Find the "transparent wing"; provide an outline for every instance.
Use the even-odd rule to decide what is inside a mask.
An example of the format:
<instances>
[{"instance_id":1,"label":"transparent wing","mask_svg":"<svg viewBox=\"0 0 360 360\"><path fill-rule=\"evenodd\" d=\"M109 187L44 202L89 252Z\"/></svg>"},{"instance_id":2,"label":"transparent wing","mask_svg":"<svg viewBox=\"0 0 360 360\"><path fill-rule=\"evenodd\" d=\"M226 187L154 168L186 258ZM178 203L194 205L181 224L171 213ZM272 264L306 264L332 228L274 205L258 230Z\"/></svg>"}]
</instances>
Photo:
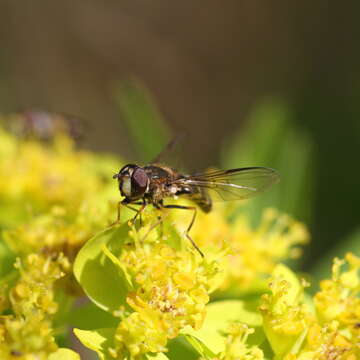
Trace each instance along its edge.
<instances>
[{"instance_id":1,"label":"transparent wing","mask_svg":"<svg viewBox=\"0 0 360 360\"><path fill-rule=\"evenodd\" d=\"M184 163L182 155L183 153L184 140L186 137L186 133L181 132L175 136L163 149L156 157L151 160L148 164L153 165L160 165L158 164L169 166L178 170L179 171L183 171L185 168L183 163Z\"/></svg>"},{"instance_id":2,"label":"transparent wing","mask_svg":"<svg viewBox=\"0 0 360 360\"><path fill-rule=\"evenodd\" d=\"M273 184L279 181L279 174L274 169L263 167L250 167L246 168L241 168L226 170L216 170L201 174L196 174L176 181L188 186L201 187L216 192L217 196L212 199L225 201L232 200L247 199L253 197L269 188Z\"/></svg>"}]
</instances>

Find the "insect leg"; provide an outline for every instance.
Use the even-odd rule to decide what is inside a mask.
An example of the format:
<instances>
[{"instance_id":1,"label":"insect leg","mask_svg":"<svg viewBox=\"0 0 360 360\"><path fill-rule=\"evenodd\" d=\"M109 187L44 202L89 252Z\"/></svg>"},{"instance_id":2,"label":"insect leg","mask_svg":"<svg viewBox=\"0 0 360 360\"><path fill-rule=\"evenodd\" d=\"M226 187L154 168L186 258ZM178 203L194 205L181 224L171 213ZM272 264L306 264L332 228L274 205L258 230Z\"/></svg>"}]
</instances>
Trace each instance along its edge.
<instances>
[{"instance_id":1,"label":"insect leg","mask_svg":"<svg viewBox=\"0 0 360 360\"><path fill-rule=\"evenodd\" d=\"M197 214L197 210L196 207L191 206L171 205L163 205L163 208L175 209L179 209L192 210L193 212L193 216L191 221L188 227L186 232L186 236L193 246L198 252L201 256L202 257L204 257L204 254L202 252L191 237L190 237L189 233L193 225Z\"/></svg>"},{"instance_id":2,"label":"insect leg","mask_svg":"<svg viewBox=\"0 0 360 360\"><path fill-rule=\"evenodd\" d=\"M160 238L163 238L163 232L164 234L163 230L164 226L163 227L163 223L162 219L163 220L161 216L158 216L158 220L160 221Z\"/></svg>"},{"instance_id":3,"label":"insect leg","mask_svg":"<svg viewBox=\"0 0 360 360\"><path fill-rule=\"evenodd\" d=\"M117 206L117 217L116 221L115 221L111 223L110 222L110 226L114 226L115 225L120 224L121 214L121 206L123 205L123 201L118 201Z\"/></svg>"},{"instance_id":4,"label":"insect leg","mask_svg":"<svg viewBox=\"0 0 360 360\"><path fill-rule=\"evenodd\" d=\"M121 215L121 206L125 206L130 209L138 213L139 210L134 208L129 205L126 201L122 200L123 201L119 201L117 205L117 220L113 223L111 225L119 224L120 223ZM131 204L139 205L143 205L143 203L141 202L136 202ZM135 219L137 215L136 213L135 217ZM141 212L143 210L142 208Z\"/></svg>"},{"instance_id":5,"label":"insect leg","mask_svg":"<svg viewBox=\"0 0 360 360\"><path fill-rule=\"evenodd\" d=\"M160 221L160 231L160 237L163 238L163 221L161 221L160 220L164 219L163 218L163 215L158 215L158 219ZM164 208L163 200L160 200L158 203L154 202L153 205L156 209L160 210L163 206Z\"/></svg>"},{"instance_id":6,"label":"insect leg","mask_svg":"<svg viewBox=\"0 0 360 360\"><path fill-rule=\"evenodd\" d=\"M117 221L114 223L120 223L121 213L121 207L122 201L119 201L117 204Z\"/></svg>"},{"instance_id":7,"label":"insect leg","mask_svg":"<svg viewBox=\"0 0 360 360\"><path fill-rule=\"evenodd\" d=\"M142 206L138 209L135 209L133 208L128 205L125 205L130 209L136 211L136 213L133 219L131 220L134 225L137 216L140 216L140 225L142 225L142 221L141 216L142 211L144 210L147 204L144 202L139 202L133 204L137 204Z\"/></svg>"},{"instance_id":8,"label":"insect leg","mask_svg":"<svg viewBox=\"0 0 360 360\"><path fill-rule=\"evenodd\" d=\"M160 225L162 228L163 221L165 217L166 219L167 214L166 214L162 216L158 216L158 220L153 224L151 225L149 229L140 241L144 242L146 238L150 233L153 230L158 226ZM162 229L161 227L161 231L162 233ZM162 237L162 234L161 235Z\"/></svg>"}]
</instances>

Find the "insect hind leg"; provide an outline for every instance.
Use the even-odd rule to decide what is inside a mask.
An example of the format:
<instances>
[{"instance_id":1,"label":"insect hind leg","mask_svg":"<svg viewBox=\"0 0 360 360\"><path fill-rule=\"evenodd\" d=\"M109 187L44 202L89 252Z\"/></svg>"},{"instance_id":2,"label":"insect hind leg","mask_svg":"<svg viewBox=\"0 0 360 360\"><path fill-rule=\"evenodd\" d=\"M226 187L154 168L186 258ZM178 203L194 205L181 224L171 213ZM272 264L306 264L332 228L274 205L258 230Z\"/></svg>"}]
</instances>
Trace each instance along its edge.
<instances>
[{"instance_id":1,"label":"insect hind leg","mask_svg":"<svg viewBox=\"0 0 360 360\"><path fill-rule=\"evenodd\" d=\"M196 207L191 206L173 205L164 205L161 207L171 209L178 209L191 210L193 211L193 215L190 223L186 231L186 236L191 243L193 247L197 250L200 255L204 258L204 255L192 238L190 237L189 233L195 221L197 213L197 211Z\"/></svg>"}]
</instances>

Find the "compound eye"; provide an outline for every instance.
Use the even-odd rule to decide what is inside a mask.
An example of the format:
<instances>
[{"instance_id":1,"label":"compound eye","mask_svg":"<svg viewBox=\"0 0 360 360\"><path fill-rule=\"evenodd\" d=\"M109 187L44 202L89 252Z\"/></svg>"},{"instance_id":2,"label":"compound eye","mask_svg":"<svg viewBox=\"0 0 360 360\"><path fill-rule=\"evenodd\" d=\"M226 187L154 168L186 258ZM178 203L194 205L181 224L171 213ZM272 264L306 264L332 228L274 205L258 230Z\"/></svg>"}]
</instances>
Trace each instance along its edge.
<instances>
[{"instance_id":1,"label":"compound eye","mask_svg":"<svg viewBox=\"0 0 360 360\"><path fill-rule=\"evenodd\" d=\"M143 169L139 168L136 168L132 174L131 179L131 186L132 196L138 196L142 195L145 191L147 187L149 179L146 173Z\"/></svg>"}]
</instances>

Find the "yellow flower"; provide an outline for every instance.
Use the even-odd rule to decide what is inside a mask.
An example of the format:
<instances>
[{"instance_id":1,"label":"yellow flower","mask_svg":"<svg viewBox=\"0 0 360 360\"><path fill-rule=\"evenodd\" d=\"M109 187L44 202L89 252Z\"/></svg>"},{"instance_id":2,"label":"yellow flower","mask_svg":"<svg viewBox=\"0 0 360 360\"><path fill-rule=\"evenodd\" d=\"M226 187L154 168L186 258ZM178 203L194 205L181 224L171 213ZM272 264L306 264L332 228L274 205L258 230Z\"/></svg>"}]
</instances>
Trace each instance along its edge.
<instances>
[{"instance_id":1,"label":"yellow flower","mask_svg":"<svg viewBox=\"0 0 360 360\"><path fill-rule=\"evenodd\" d=\"M111 158L92 154L85 151L76 149L72 140L64 135L60 134L55 137L53 142L46 144L33 140L20 140L0 129L0 173L7 175L0 177L0 193L1 203L0 210L7 214L0 219L4 226L12 226L26 221L30 218L41 213L48 213L55 206L66 208L66 213L69 218L77 215L79 210L86 204L89 198L98 199L99 204L106 204L113 195L116 199L117 191L109 174L119 167L119 163Z\"/></svg>"},{"instance_id":2,"label":"yellow flower","mask_svg":"<svg viewBox=\"0 0 360 360\"><path fill-rule=\"evenodd\" d=\"M11 289L9 294L12 305L13 311L17 314L27 315L32 313L34 307L48 314L54 314L57 310L57 305L53 298L54 294L53 286L55 282L65 276L71 269L68 259L61 254L56 257L37 254L30 254L25 259L23 263L18 259L16 266L19 270L20 277L15 286Z\"/></svg>"},{"instance_id":3,"label":"yellow flower","mask_svg":"<svg viewBox=\"0 0 360 360\"><path fill-rule=\"evenodd\" d=\"M229 325L228 330L223 334L226 336L225 345L225 349L218 357L219 360L236 360L240 359L249 360L260 360L264 359L263 351L256 346L251 346L247 344L248 336L254 332L254 329L250 328L245 324L237 323L233 323Z\"/></svg>"},{"instance_id":4,"label":"yellow flower","mask_svg":"<svg viewBox=\"0 0 360 360\"><path fill-rule=\"evenodd\" d=\"M129 227L119 227L119 232L104 231L104 243L113 245L111 234L122 234L118 244L123 244L116 256L111 252L121 247L103 247L92 260L119 265L119 279L129 292L121 292L121 308L112 313L120 318L113 340L113 347L104 350L112 357L120 359L142 359L149 353L166 352L168 341L177 337L182 331L199 330L203 325L210 296L214 291L233 292L237 295L263 290L270 274L269 292L262 297L260 307L265 335L277 359L292 360L354 360L360 357L360 280L359 276L360 258L348 253L345 261L335 260L332 279L321 282L321 289L312 300L316 311L311 311L313 305L309 295L304 302L304 287L290 270L278 263L283 260L300 256L300 247L308 241L309 235L304 225L287 215L272 209L265 210L258 227L252 227L248 218L244 214L231 221L231 207L225 204L216 204L212 212L207 215L199 211L190 235L205 254L205 258L200 257L185 235L193 214L179 210L155 210L150 206L142 213L142 224ZM6 229L3 236L9 248L18 256L14 270L0 288L0 310L7 315L0 316L0 359L46 360L56 349L52 321L62 304L57 302L58 289L74 289L71 274L73 261L79 250L91 236L114 220L116 214L115 203L120 197L110 175L120 167L118 161L77 149L72 140L63 133L55 134L54 139L46 144L33 139L19 140L0 129L0 172L9 176L0 177L0 211L7 215L0 218L0 225ZM265 358L260 346L250 345L253 330L241 322L232 322L225 334L225 348L213 360L259 360Z\"/></svg>"},{"instance_id":5,"label":"yellow flower","mask_svg":"<svg viewBox=\"0 0 360 360\"><path fill-rule=\"evenodd\" d=\"M132 359L142 354L150 352L162 352L166 351L166 344L167 340L166 333L160 331L153 319L139 313L135 312L121 321L116 331L115 338L116 345L114 349L110 349L110 354L118 359L128 359L127 355L130 354Z\"/></svg>"},{"instance_id":6,"label":"yellow flower","mask_svg":"<svg viewBox=\"0 0 360 360\"><path fill-rule=\"evenodd\" d=\"M330 359L345 360L354 360L359 358L360 354L360 347L358 341L354 343L351 341L344 335L339 332L338 325L336 322L332 322L326 325L322 326L314 322L310 327L301 352L297 355L292 354L285 357L285 360L326 360Z\"/></svg>"},{"instance_id":7,"label":"yellow flower","mask_svg":"<svg viewBox=\"0 0 360 360\"><path fill-rule=\"evenodd\" d=\"M345 259L348 264L348 271L343 271L346 262L335 258L333 268L333 275L331 280L322 280L321 285L321 291L314 296L314 302L316 314L312 315L307 308L300 304L295 304L301 299L293 294L286 298L290 284L294 286L294 282L280 285L280 291L276 291L271 297L264 296L264 302L261 308L264 314L264 328L268 324L271 328L269 339L275 347L281 348L281 341L277 342L271 331L277 332L277 323L285 317L291 321L289 329L297 329L297 336L295 350L292 344L281 349L284 356L284 360L326 360L330 359L347 360L354 360L360 358L360 341L359 282L359 273L360 263L359 258L352 254L347 254ZM288 306L290 299L302 314L303 321L299 323L298 319L291 319L293 306ZM286 327L282 342L286 343L289 332ZM269 323L268 309L272 309L273 317ZM286 287L281 291L281 285ZM273 302L270 306L269 298ZM298 330L297 325L302 325ZM281 299L285 300L279 303Z\"/></svg>"},{"instance_id":8,"label":"yellow flower","mask_svg":"<svg viewBox=\"0 0 360 360\"><path fill-rule=\"evenodd\" d=\"M73 260L81 246L110 220L114 209L108 202L106 206L98 205L97 201L85 201L78 211L77 215L69 216L65 206L54 206L49 209L49 213L33 217L27 222L4 232L4 239L13 252L19 255L25 255L34 252L41 252L53 254L63 253L71 260ZM101 198L98 203L101 204Z\"/></svg>"},{"instance_id":9,"label":"yellow flower","mask_svg":"<svg viewBox=\"0 0 360 360\"><path fill-rule=\"evenodd\" d=\"M240 216L232 227L229 245L231 249L226 266L228 274L224 283L222 289L232 288L237 287L241 292L245 292L264 288L264 281L271 273L279 261L301 255L300 249L296 246L308 243L309 235L305 226L301 223L284 214L280 213L274 209L266 209L263 214L262 219L258 227L254 230L249 223L249 219L244 216Z\"/></svg>"},{"instance_id":10,"label":"yellow flower","mask_svg":"<svg viewBox=\"0 0 360 360\"><path fill-rule=\"evenodd\" d=\"M47 360L49 355L58 348L53 337L53 332L50 321L40 312L36 312L30 317L26 318L22 317L4 316L0 317L0 332L1 336L0 347L0 359L44 360Z\"/></svg>"},{"instance_id":11,"label":"yellow flower","mask_svg":"<svg viewBox=\"0 0 360 360\"><path fill-rule=\"evenodd\" d=\"M135 290L128 295L127 302L136 312L149 314L148 316L156 318L159 326L159 330L166 333L168 338L176 337L182 328L189 325L196 329L200 327L205 315L205 306L209 299L208 291L210 287L211 277L216 275L214 264L209 264L198 259L199 256L188 251L175 251L164 244L154 244L150 247L138 249L124 253L120 259L130 273L136 274L135 281ZM131 260L136 258L136 262Z\"/></svg>"},{"instance_id":12,"label":"yellow flower","mask_svg":"<svg viewBox=\"0 0 360 360\"><path fill-rule=\"evenodd\" d=\"M321 291L316 294L315 299L315 306L321 322L328 322L334 320L338 321L340 326L345 327L349 327L356 331L356 325L360 323L360 300L359 296L360 292L360 258L350 253L346 255L345 259L348 265L348 270L344 271L342 270L346 262L335 259L333 267L333 274L331 280L324 280L320 283Z\"/></svg>"},{"instance_id":13,"label":"yellow flower","mask_svg":"<svg viewBox=\"0 0 360 360\"><path fill-rule=\"evenodd\" d=\"M128 352L133 355L139 353L146 353L151 348L165 348L168 340L177 337L181 331L189 325L196 330L200 329L206 316L206 305L210 299L210 294L220 286L224 289L232 284L246 291L257 278L269 275L278 260L292 256L292 246L307 242L307 232L303 225L284 215L279 214L273 210L266 212L259 229L253 230L244 219L233 224L226 222L227 207L221 205L209 214L199 213L190 235L205 254L205 258L201 258L185 236L192 214L184 212L182 217L176 210L159 212L148 206L142 214L142 226L137 229L133 227L117 259L111 260L118 263L130 287L126 301L134 313L120 322L115 340L115 354ZM290 304L279 317L276 312L277 330L281 337L284 332L295 338L303 329L304 315L297 305ZM156 332L157 336L149 336L151 343L147 343L147 338L141 325L137 325L146 322L149 330ZM255 360L263 355L257 350L249 350ZM158 220L159 215L163 217L160 224ZM227 353L236 353L235 348ZM241 338L245 345L245 340L239 335L237 339ZM133 334L138 333L138 338Z\"/></svg>"},{"instance_id":14,"label":"yellow flower","mask_svg":"<svg viewBox=\"0 0 360 360\"><path fill-rule=\"evenodd\" d=\"M269 282L269 287L272 293L263 295L260 310L263 316L263 324L265 332L274 351L278 355L285 355L294 345L297 340L306 332L309 325L314 319L306 305L302 303L303 287L292 272L284 266L279 265L275 268L272 279Z\"/></svg>"},{"instance_id":15,"label":"yellow flower","mask_svg":"<svg viewBox=\"0 0 360 360\"><path fill-rule=\"evenodd\" d=\"M126 297L126 301L134 313L120 322L115 339L117 346L116 353L127 351L132 354L143 353L151 351L164 351L168 340L177 337L180 331L188 325L197 330L202 326L206 313L206 305L210 299L209 295L214 287L218 273L218 266L217 262L202 258L191 246L187 238L181 234L168 218L164 219L163 229L159 226L153 229L153 224L158 222L157 215L151 208L143 213L143 226L138 230L134 229L129 232L129 239L118 258L122 270L131 279L132 289ZM171 233L173 237L169 238L162 234Z\"/></svg>"},{"instance_id":16,"label":"yellow flower","mask_svg":"<svg viewBox=\"0 0 360 360\"><path fill-rule=\"evenodd\" d=\"M16 266L19 272L19 278L9 292L9 300L13 314L0 317L0 334L1 338L0 347L0 358L5 359L18 358L27 360L38 359L47 359L49 354L55 351L57 348L53 334L51 319L58 309L58 305L54 299L54 284L70 270L70 264L67 259L61 254L57 257L35 254L30 254L25 258L23 262L18 259Z\"/></svg>"},{"instance_id":17,"label":"yellow flower","mask_svg":"<svg viewBox=\"0 0 360 360\"><path fill-rule=\"evenodd\" d=\"M204 253L207 259L216 260L223 273L218 276L218 282L216 286L221 292L228 291L237 294L262 291L266 288L266 280L279 262L289 258L298 258L301 254L300 246L306 244L309 240L309 234L305 225L274 209L265 209L259 226L253 228L248 217L244 215L238 216L233 224L227 220L231 214L231 207L226 204L215 203L212 211L208 214L198 211L196 220L189 234ZM192 212L184 212L182 217L180 211L170 210L167 214L167 219L173 223L180 233L184 234L191 220ZM185 204L182 199L180 204Z\"/></svg>"}]
</instances>

